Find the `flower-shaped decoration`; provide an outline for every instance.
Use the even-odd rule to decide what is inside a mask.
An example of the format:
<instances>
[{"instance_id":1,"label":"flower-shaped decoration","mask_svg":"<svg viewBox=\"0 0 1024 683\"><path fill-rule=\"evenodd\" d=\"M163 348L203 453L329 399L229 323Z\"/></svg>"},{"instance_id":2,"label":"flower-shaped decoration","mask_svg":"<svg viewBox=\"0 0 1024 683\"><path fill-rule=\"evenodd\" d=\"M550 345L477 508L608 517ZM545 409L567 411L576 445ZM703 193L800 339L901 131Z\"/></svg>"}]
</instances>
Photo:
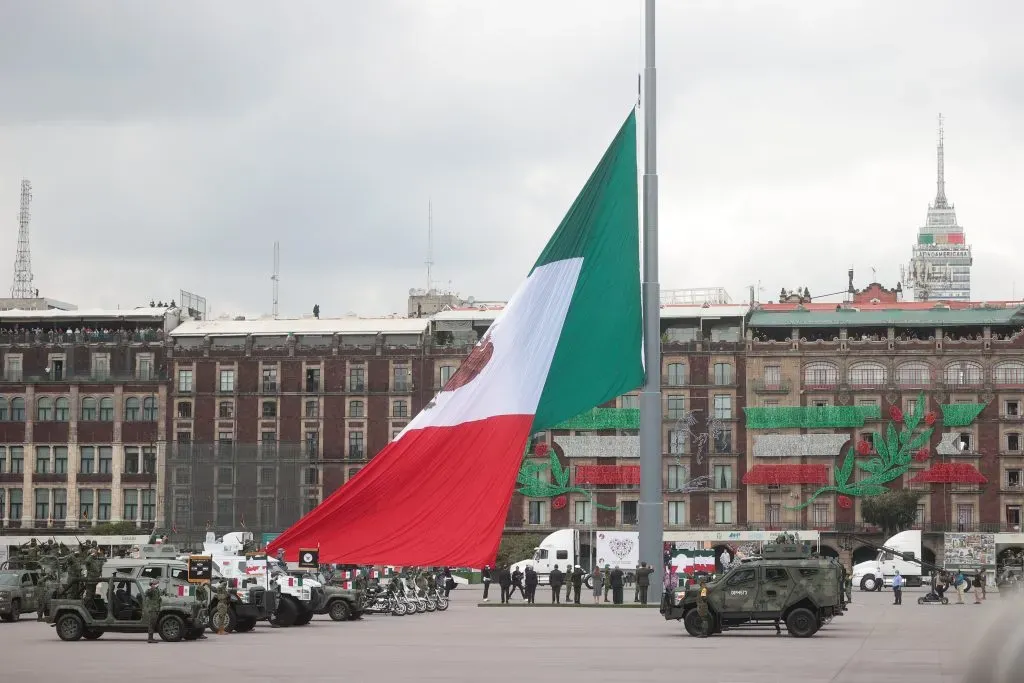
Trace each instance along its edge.
<instances>
[{"instance_id":1,"label":"flower-shaped decoration","mask_svg":"<svg viewBox=\"0 0 1024 683\"><path fill-rule=\"evenodd\" d=\"M862 440L857 443L856 449L858 454L864 456L868 455L872 452L872 447L870 443L866 440Z\"/></svg>"},{"instance_id":2,"label":"flower-shaped decoration","mask_svg":"<svg viewBox=\"0 0 1024 683\"><path fill-rule=\"evenodd\" d=\"M934 426L936 419L936 414L932 411L928 411L924 417L924 421L927 426Z\"/></svg>"},{"instance_id":3,"label":"flower-shaped decoration","mask_svg":"<svg viewBox=\"0 0 1024 683\"><path fill-rule=\"evenodd\" d=\"M534 447L534 454L538 457L542 457L548 454L550 448L547 443L543 442L539 442Z\"/></svg>"},{"instance_id":4,"label":"flower-shaped decoration","mask_svg":"<svg viewBox=\"0 0 1024 683\"><path fill-rule=\"evenodd\" d=\"M903 422L903 414L901 409L898 406L892 405L889 410L889 415L892 420L896 422Z\"/></svg>"},{"instance_id":5,"label":"flower-shaped decoration","mask_svg":"<svg viewBox=\"0 0 1024 683\"><path fill-rule=\"evenodd\" d=\"M914 460L918 462L925 462L931 457L931 453L929 447L923 447L914 453Z\"/></svg>"},{"instance_id":6,"label":"flower-shaped decoration","mask_svg":"<svg viewBox=\"0 0 1024 683\"><path fill-rule=\"evenodd\" d=\"M552 504L553 509L559 510L565 508L568 501L567 496L563 495L559 495L553 499Z\"/></svg>"},{"instance_id":7,"label":"flower-shaped decoration","mask_svg":"<svg viewBox=\"0 0 1024 683\"><path fill-rule=\"evenodd\" d=\"M845 495L841 495L837 497L837 502L840 508L845 509L851 509L853 506L853 502L851 498Z\"/></svg>"}]
</instances>

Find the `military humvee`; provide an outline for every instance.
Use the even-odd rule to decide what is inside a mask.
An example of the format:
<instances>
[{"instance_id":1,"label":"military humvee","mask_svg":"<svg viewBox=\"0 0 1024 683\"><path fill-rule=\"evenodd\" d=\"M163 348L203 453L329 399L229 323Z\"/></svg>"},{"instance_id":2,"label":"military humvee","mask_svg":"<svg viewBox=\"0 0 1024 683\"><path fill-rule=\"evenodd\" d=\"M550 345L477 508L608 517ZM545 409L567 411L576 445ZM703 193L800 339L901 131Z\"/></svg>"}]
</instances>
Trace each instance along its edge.
<instances>
[{"instance_id":1,"label":"military humvee","mask_svg":"<svg viewBox=\"0 0 1024 683\"><path fill-rule=\"evenodd\" d=\"M329 583L322 574L303 571L288 571L290 576L313 579L321 584L325 597L318 607L314 607L313 613L321 615L326 614L334 621L356 620L361 618L363 611L363 591L351 590Z\"/></svg>"},{"instance_id":2,"label":"military humvee","mask_svg":"<svg viewBox=\"0 0 1024 683\"><path fill-rule=\"evenodd\" d=\"M764 547L761 558L735 565L720 577L706 584L708 591L708 608L711 626L709 635L744 626L774 628L777 622L784 622L790 635L797 637L810 637L831 620L845 611L844 570L836 559L814 556L808 546L796 544L769 544ZM700 586L692 586L663 600L661 611L665 619L682 620L686 631L693 636L700 635L703 627L696 607Z\"/></svg>"},{"instance_id":3,"label":"military humvee","mask_svg":"<svg viewBox=\"0 0 1024 683\"><path fill-rule=\"evenodd\" d=\"M0 620L10 622L18 620L21 614L35 612L38 599L42 597L37 585L41 580L41 573L38 568L12 568L15 563L5 563L0 571Z\"/></svg>"},{"instance_id":4,"label":"military humvee","mask_svg":"<svg viewBox=\"0 0 1024 683\"><path fill-rule=\"evenodd\" d=\"M55 627L59 637L64 641L96 640L106 632L144 634L148 632L147 623L143 621L142 604L145 589L140 581L124 578L104 577L89 579L74 579L51 600L46 622ZM157 632L164 641L194 640L201 635L209 620L207 612L192 597L177 597L164 595L157 624Z\"/></svg>"}]
</instances>

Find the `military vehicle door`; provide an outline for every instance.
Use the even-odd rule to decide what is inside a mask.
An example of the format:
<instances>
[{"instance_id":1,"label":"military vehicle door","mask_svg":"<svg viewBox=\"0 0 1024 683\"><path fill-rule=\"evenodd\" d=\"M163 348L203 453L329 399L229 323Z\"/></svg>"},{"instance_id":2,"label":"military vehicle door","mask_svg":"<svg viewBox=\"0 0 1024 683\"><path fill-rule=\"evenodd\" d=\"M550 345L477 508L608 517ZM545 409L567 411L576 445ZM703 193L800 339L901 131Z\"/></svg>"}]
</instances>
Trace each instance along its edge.
<instances>
[{"instance_id":1,"label":"military vehicle door","mask_svg":"<svg viewBox=\"0 0 1024 683\"><path fill-rule=\"evenodd\" d=\"M720 609L723 614L747 614L754 611L757 597L757 568L741 568L734 571L723 581L724 585L716 592L720 594Z\"/></svg>"},{"instance_id":2,"label":"military vehicle door","mask_svg":"<svg viewBox=\"0 0 1024 683\"><path fill-rule=\"evenodd\" d=\"M782 610L787 604L795 582L788 569L784 567L765 566L760 568L762 574L759 586L758 606L757 612L777 612Z\"/></svg>"},{"instance_id":3,"label":"military vehicle door","mask_svg":"<svg viewBox=\"0 0 1024 683\"><path fill-rule=\"evenodd\" d=\"M114 621L123 622L140 622L142 618L142 603L143 593L140 582L130 579L115 578L110 581L109 596L108 601L111 617Z\"/></svg>"},{"instance_id":4,"label":"military vehicle door","mask_svg":"<svg viewBox=\"0 0 1024 683\"><path fill-rule=\"evenodd\" d=\"M23 572L20 581L22 596L22 600L21 607L23 611L34 611L36 608L37 592L36 585L33 574L29 572Z\"/></svg>"}]
</instances>

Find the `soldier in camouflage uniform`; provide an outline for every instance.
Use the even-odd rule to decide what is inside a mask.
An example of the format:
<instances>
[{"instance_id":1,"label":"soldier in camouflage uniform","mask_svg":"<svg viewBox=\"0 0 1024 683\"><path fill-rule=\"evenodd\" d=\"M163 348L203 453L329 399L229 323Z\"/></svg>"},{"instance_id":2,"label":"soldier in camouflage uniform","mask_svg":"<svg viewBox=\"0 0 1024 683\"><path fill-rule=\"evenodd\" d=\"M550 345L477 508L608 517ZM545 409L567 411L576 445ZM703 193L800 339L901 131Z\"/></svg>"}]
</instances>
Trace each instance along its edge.
<instances>
[{"instance_id":1,"label":"soldier in camouflage uniform","mask_svg":"<svg viewBox=\"0 0 1024 683\"><path fill-rule=\"evenodd\" d=\"M89 551L89 553L85 561L86 577L90 579L99 578L101 574L102 561L99 557L98 550L94 548Z\"/></svg>"},{"instance_id":2,"label":"soldier in camouflage uniform","mask_svg":"<svg viewBox=\"0 0 1024 683\"><path fill-rule=\"evenodd\" d=\"M698 637L706 638L710 635L711 629L710 617L709 612L706 582L706 578L700 579L700 590L697 603L697 608L700 619L700 630Z\"/></svg>"},{"instance_id":3,"label":"soldier in camouflage uniform","mask_svg":"<svg viewBox=\"0 0 1024 683\"><path fill-rule=\"evenodd\" d=\"M147 642L152 643L159 642L153 637L156 631L162 600L162 594L159 588L159 581L152 580L148 589L143 596L143 620L146 622L148 631L148 638Z\"/></svg>"},{"instance_id":4,"label":"soldier in camouflage uniform","mask_svg":"<svg viewBox=\"0 0 1024 683\"><path fill-rule=\"evenodd\" d=\"M367 583L364 569L356 569L354 572L353 586L355 590L364 591L367 589Z\"/></svg>"},{"instance_id":5,"label":"soldier in camouflage uniform","mask_svg":"<svg viewBox=\"0 0 1024 683\"><path fill-rule=\"evenodd\" d=\"M195 599L201 606L201 609L205 611L208 610L210 599L210 593L208 584L204 583L200 583L196 586ZM199 639L206 639L205 630L200 632Z\"/></svg>"},{"instance_id":6,"label":"soldier in camouflage uniform","mask_svg":"<svg viewBox=\"0 0 1024 683\"><path fill-rule=\"evenodd\" d=\"M228 593L226 581L222 581L216 588L217 603L214 617L218 635L222 635L226 634L226 629L229 624L229 615L228 611L230 598Z\"/></svg>"},{"instance_id":7,"label":"soldier in camouflage uniform","mask_svg":"<svg viewBox=\"0 0 1024 683\"><path fill-rule=\"evenodd\" d=\"M42 622L46 613L52 590L52 582L49 573L42 575L37 587L37 621Z\"/></svg>"}]
</instances>

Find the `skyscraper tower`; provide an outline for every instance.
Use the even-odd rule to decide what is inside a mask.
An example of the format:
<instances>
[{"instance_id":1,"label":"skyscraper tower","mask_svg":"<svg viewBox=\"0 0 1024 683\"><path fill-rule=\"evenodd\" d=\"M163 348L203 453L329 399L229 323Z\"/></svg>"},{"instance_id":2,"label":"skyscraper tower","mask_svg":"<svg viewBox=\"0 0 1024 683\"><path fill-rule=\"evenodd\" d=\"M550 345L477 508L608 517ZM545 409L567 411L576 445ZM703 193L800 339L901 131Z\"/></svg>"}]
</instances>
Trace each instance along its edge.
<instances>
[{"instance_id":1,"label":"skyscraper tower","mask_svg":"<svg viewBox=\"0 0 1024 683\"><path fill-rule=\"evenodd\" d=\"M970 301L970 272L973 261L970 246L965 243L965 235L962 227L958 225L954 206L948 202L945 191L944 166L944 137L943 118L940 113L937 152L937 193L934 201L928 208L925 226L919 228L917 242L912 249L912 256L908 270L904 272L903 280L914 290L914 296L916 301L947 300Z\"/></svg>"},{"instance_id":2,"label":"skyscraper tower","mask_svg":"<svg viewBox=\"0 0 1024 683\"><path fill-rule=\"evenodd\" d=\"M21 182L21 195L19 217L19 227L16 258L14 266L14 276L11 291L11 298L33 298L35 294L33 287L33 276L31 270L31 261L29 241L30 205L32 196L31 191L31 182L24 178Z\"/></svg>"}]
</instances>

